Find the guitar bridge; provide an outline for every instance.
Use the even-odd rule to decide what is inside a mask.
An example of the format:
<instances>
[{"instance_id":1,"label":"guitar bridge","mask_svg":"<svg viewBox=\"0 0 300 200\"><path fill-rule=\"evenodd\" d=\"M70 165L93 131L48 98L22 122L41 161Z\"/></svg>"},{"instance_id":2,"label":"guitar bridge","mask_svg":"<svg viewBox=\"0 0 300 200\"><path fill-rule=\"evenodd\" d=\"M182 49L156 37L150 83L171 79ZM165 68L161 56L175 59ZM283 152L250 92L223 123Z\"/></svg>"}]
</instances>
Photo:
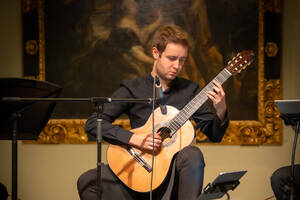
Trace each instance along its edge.
<instances>
[{"instance_id":1,"label":"guitar bridge","mask_svg":"<svg viewBox=\"0 0 300 200\"><path fill-rule=\"evenodd\" d=\"M132 147L128 147L127 150L132 157L143 167L150 173L152 171L152 167L141 157L140 156Z\"/></svg>"}]
</instances>

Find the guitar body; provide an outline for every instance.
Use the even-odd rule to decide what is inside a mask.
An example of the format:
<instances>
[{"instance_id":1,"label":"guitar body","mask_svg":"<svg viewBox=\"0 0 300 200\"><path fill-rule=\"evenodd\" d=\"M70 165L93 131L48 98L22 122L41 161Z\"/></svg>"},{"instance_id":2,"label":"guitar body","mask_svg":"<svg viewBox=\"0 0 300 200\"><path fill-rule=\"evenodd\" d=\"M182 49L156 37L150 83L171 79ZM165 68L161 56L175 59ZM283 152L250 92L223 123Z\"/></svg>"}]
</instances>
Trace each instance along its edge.
<instances>
[{"instance_id":1,"label":"guitar body","mask_svg":"<svg viewBox=\"0 0 300 200\"><path fill-rule=\"evenodd\" d=\"M138 162L132 156L125 147L110 144L107 153L107 158L109 166L118 178L127 186L133 190L139 192L150 192L151 172L149 172ZM194 129L190 121L188 121L170 138L163 140L162 146L159 152L154 155L154 164L152 188L153 190L160 186L167 174L173 157L178 151L191 144L194 138ZM160 108L155 109L154 114L154 128L155 132L166 125L175 115L179 113L179 110L171 106L167 106L167 114L162 116ZM130 130L135 134L152 133L152 113L144 126ZM152 167L152 151L143 152L135 148L132 148Z\"/></svg>"}]
</instances>

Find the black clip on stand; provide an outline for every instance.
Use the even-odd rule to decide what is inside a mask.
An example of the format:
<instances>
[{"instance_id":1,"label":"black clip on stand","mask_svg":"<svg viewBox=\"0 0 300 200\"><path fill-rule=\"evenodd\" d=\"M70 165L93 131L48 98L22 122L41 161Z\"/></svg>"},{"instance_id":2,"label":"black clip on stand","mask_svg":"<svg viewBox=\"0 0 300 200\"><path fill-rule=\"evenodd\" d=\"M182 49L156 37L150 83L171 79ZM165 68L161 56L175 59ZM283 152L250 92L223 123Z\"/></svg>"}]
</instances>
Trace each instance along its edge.
<instances>
[{"instance_id":1,"label":"black clip on stand","mask_svg":"<svg viewBox=\"0 0 300 200\"><path fill-rule=\"evenodd\" d=\"M294 171L294 165L296 148L298 135L300 130L299 128L300 120L300 100L275 100L275 104L276 104L280 111L280 117L283 119L286 126L291 125L295 132L294 141L292 149L291 166L291 191L290 200L294 200L294 186L295 188L294 182L295 178Z\"/></svg>"},{"instance_id":2,"label":"black clip on stand","mask_svg":"<svg viewBox=\"0 0 300 200\"><path fill-rule=\"evenodd\" d=\"M217 199L221 198L225 195L227 196L227 200L230 200L230 196L228 193L229 190L234 190L240 183L239 179L248 171L244 170L243 171L227 172L220 173L218 177L211 183L210 183L204 188L203 193L199 196L198 200L206 200Z\"/></svg>"},{"instance_id":3,"label":"black clip on stand","mask_svg":"<svg viewBox=\"0 0 300 200\"><path fill-rule=\"evenodd\" d=\"M208 199L212 199L219 198L225 195L227 196L227 200L231 199L230 198L230 195L228 193L229 190L233 190L241 183L238 181L233 181L235 182L220 183L215 185L209 184L204 188L204 193L206 193L206 198L200 198L200 200Z\"/></svg>"}]
</instances>

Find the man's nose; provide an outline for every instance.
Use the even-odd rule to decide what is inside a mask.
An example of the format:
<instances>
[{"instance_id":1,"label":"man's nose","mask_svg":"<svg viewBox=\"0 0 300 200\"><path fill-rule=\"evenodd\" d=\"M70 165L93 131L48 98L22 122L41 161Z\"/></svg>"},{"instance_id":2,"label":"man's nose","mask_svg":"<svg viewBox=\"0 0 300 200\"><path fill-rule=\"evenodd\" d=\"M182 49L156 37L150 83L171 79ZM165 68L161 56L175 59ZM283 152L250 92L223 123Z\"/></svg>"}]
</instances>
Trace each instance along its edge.
<instances>
[{"instance_id":1,"label":"man's nose","mask_svg":"<svg viewBox=\"0 0 300 200\"><path fill-rule=\"evenodd\" d=\"M173 67L177 69L179 69L181 64L179 59L176 59L173 64Z\"/></svg>"}]
</instances>

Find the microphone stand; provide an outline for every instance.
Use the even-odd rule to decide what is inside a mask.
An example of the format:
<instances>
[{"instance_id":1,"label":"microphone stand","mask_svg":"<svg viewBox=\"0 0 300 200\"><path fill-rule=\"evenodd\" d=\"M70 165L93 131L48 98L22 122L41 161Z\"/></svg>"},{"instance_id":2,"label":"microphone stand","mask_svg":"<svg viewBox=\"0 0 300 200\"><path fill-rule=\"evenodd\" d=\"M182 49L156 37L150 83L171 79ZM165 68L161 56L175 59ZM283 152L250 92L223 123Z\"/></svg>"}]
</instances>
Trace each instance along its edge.
<instances>
[{"instance_id":1,"label":"microphone stand","mask_svg":"<svg viewBox=\"0 0 300 200\"><path fill-rule=\"evenodd\" d=\"M102 119L103 107L104 103L112 101L110 100L112 99L93 98L92 97L91 102L95 104L95 108L97 115L97 199L101 200L102 191L101 184L101 172L102 150Z\"/></svg>"},{"instance_id":2,"label":"microphone stand","mask_svg":"<svg viewBox=\"0 0 300 200\"><path fill-rule=\"evenodd\" d=\"M12 158L17 158L18 150L17 152L18 146L17 129L18 125L17 123L19 118L21 117L21 114L17 112L16 112L12 114L12 125L13 123L12 130ZM17 166L18 160L16 159L12 159L12 200L17 200L17 175L18 171Z\"/></svg>"},{"instance_id":3,"label":"microphone stand","mask_svg":"<svg viewBox=\"0 0 300 200\"><path fill-rule=\"evenodd\" d=\"M91 100L91 102L95 104L95 108L97 115L97 199L100 200L101 200L102 191L101 186L101 163L102 157L101 159L102 153L102 139L103 141L102 132L102 121L103 107L104 103L109 102L109 103L116 102L114 103L120 102L124 102L147 103L151 103L152 101L152 99L151 98L145 99L120 99L105 98L105 99L97 97L92 97Z\"/></svg>"},{"instance_id":4,"label":"microphone stand","mask_svg":"<svg viewBox=\"0 0 300 200\"><path fill-rule=\"evenodd\" d=\"M97 118L97 198L100 199L101 199L102 190L101 185L101 173L102 149L102 119L103 105L98 104L100 105L96 106Z\"/></svg>"},{"instance_id":5,"label":"microphone stand","mask_svg":"<svg viewBox=\"0 0 300 200\"><path fill-rule=\"evenodd\" d=\"M102 140L102 119L103 107L104 103L119 102L125 102L146 103L150 103L154 100L152 98L138 99L114 98L101 97L81 98L33 98L11 97L2 97L2 102L36 102L40 101L45 102L89 102L94 104L96 108L97 116L97 199L101 200L101 196L102 192L101 187L101 160L102 160L101 156L102 144L101 146ZM12 200L17 200L17 123L18 117L19 119L21 115L18 111L12 114L13 119L12 142Z\"/></svg>"}]
</instances>

